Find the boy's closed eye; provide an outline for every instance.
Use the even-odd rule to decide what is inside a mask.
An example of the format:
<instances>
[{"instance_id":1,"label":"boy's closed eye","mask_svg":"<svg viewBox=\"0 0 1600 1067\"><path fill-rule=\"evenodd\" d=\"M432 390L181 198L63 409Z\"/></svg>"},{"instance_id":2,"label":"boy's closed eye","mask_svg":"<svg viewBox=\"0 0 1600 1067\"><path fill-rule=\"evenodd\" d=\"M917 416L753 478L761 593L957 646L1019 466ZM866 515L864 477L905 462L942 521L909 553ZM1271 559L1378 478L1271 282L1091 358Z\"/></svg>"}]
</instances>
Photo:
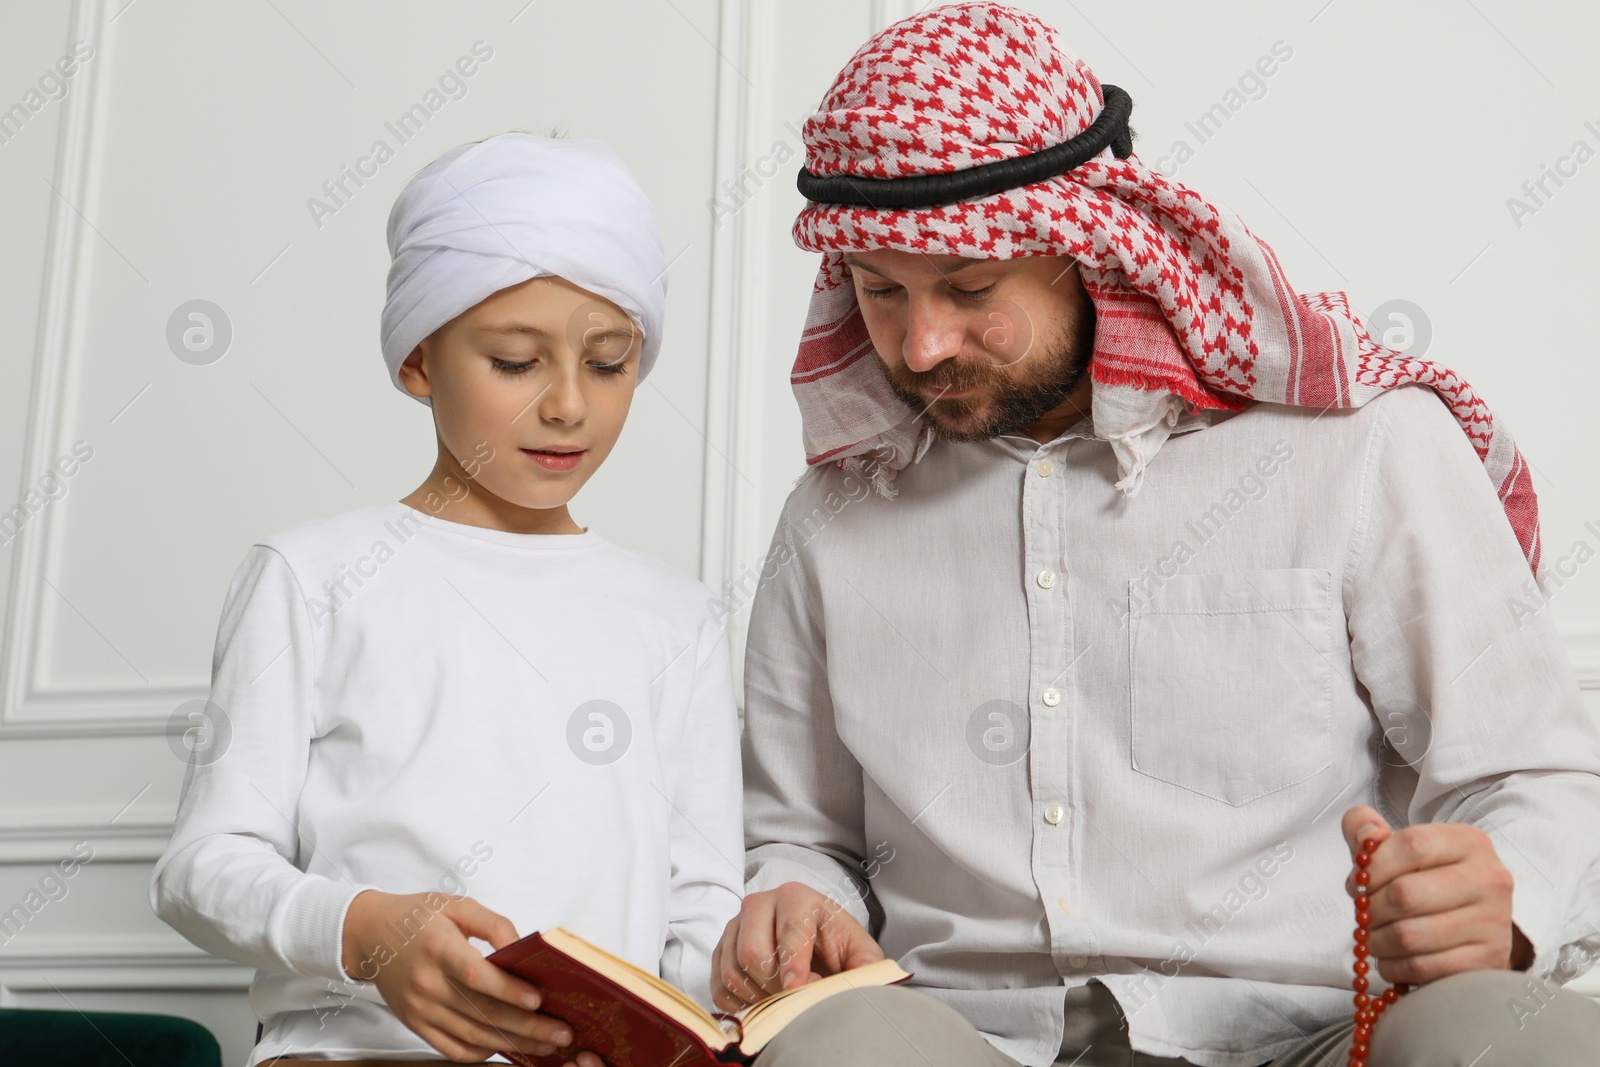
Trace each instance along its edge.
<instances>
[{"instance_id":1,"label":"boy's closed eye","mask_svg":"<svg viewBox=\"0 0 1600 1067\"><path fill-rule=\"evenodd\" d=\"M491 357L491 363L495 370L505 374L516 375L524 374L533 368L538 361L534 358L516 361L498 357ZM587 363L591 368L603 375L621 375L629 369L626 357L610 363L593 361Z\"/></svg>"}]
</instances>

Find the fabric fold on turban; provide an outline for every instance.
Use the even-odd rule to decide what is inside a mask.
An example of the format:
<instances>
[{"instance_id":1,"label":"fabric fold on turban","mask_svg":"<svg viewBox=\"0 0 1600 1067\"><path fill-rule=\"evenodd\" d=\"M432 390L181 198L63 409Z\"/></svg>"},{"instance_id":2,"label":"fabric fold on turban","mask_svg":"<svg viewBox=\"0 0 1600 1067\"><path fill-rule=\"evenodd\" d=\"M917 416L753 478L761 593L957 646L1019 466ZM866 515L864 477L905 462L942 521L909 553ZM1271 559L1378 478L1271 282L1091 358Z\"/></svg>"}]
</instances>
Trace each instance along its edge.
<instances>
[{"instance_id":1,"label":"fabric fold on turban","mask_svg":"<svg viewBox=\"0 0 1600 1067\"><path fill-rule=\"evenodd\" d=\"M809 202L792 227L798 247L824 253L790 382L800 407L808 466L831 461L866 473L884 495L893 496L893 475L926 452L933 431L896 397L869 340L843 253L883 248L990 259L1048 255L1074 257L1097 315L1092 366L1094 431L1113 445L1124 492L1137 492L1144 469L1182 411L1240 410L1254 400L1325 409L1359 407L1386 390L1412 382L1431 386L1452 412L1483 462L1532 569L1539 572L1540 543L1537 504L1529 470L1505 427L1455 372L1376 343L1342 292L1296 293L1274 254L1231 210L1109 148L1064 175L972 200L906 211ZM1101 85L1087 65L1057 44L1049 27L1030 14L994 3L938 7L892 25L858 49L802 129L806 169L818 177L890 178L945 173L1041 151L1083 132L1105 107Z\"/></svg>"},{"instance_id":2,"label":"fabric fold on turban","mask_svg":"<svg viewBox=\"0 0 1600 1067\"><path fill-rule=\"evenodd\" d=\"M398 369L419 342L440 326L500 290L540 276L557 276L612 302L630 315L643 336L638 381L650 373L660 348L667 286L667 265L654 207L616 154L602 142L510 132L450 149L414 176L397 197L389 215L387 236L391 260L380 332L382 351L393 384L407 394Z\"/></svg>"}]
</instances>

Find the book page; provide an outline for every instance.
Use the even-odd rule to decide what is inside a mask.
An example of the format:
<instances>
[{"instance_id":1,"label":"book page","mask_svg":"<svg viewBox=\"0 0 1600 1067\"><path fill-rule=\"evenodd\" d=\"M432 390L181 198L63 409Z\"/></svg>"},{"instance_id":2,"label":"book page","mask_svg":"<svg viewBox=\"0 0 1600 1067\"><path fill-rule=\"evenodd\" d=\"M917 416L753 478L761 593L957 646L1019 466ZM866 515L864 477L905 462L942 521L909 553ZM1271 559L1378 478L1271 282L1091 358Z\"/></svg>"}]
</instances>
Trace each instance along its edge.
<instances>
[{"instance_id":1,"label":"book page","mask_svg":"<svg viewBox=\"0 0 1600 1067\"><path fill-rule=\"evenodd\" d=\"M829 997L855 989L895 984L911 977L894 960L884 959L865 966L826 977L814 982L789 989L762 1000L741 1013L744 1037L740 1044L740 1051L753 1057L787 1025L804 1012Z\"/></svg>"},{"instance_id":2,"label":"book page","mask_svg":"<svg viewBox=\"0 0 1600 1067\"><path fill-rule=\"evenodd\" d=\"M720 1050L731 1044L736 1035L729 1034L719 1022L687 994L655 975L651 974L562 928L554 928L541 934L547 944L605 977L680 1024L713 1050Z\"/></svg>"}]
</instances>

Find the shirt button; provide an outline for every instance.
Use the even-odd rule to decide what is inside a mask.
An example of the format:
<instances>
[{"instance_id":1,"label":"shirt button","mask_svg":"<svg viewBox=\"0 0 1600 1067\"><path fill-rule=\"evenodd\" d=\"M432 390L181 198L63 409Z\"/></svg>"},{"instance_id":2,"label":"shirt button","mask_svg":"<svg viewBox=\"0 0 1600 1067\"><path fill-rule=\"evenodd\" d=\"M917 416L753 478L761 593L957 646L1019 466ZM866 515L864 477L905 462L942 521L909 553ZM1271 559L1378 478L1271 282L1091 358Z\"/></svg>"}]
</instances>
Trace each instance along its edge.
<instances>
[{"instance_id":1,"label":"shirt button","mask_svg":"<svg viewBox=\"0 0 1600 1067\"><path fill-rule=\"evenodd\" d=\"M1041 588L1048 589L1052 588L1056 581L1056 574L1052 570L1046 569L1039 573L1036 579L1037 583Z\"/></svg>"},{"instance_id":2,"label":"shirt button","mask_svg":"<svg viewBox=\"0 0 1600 1067\"><path fill-rule=\"evenodd\" d=\"M1040 459L1036 465L1036 469L1039 476L1044 477L1051 477L1054 468L1052 461L1047 457Z\"/></svg>"},{"instance_id":3,"label":"shirt button","mask_svg":"<svg viewBox=\"0 0 1600 1067\"><path fill-rule=\"evenodd\" d=\"M1051 804L1045 809L1044 816L1045 820L1052 826L1057 825L1061 822L1064 816L1064 808L1059 804Z\"/></svg>"},{"instance_id":4,"label":"shirt button","mask_svg":"<svg viewBox=\"0 0 1600 1067\"><path fill-rule=\"evenodd\" d=\"M1075 968L1080 968L1085 966L1088 961L1088 957L1081 955L1069 956L1068 961L1071 966Z\"/></svg>"},{"instance_id":5,"label":"shirt button","mask_svg":"<svg viewBox=\"0 0 1600 1067\"><path fill-rule=\"evenodd\" d=\"M1042 701L1046 706L1053 707L1057 705L1060 701L1060 694L1055 688L1046 688L1042 694Z\"/></svg>"}]
</instances>

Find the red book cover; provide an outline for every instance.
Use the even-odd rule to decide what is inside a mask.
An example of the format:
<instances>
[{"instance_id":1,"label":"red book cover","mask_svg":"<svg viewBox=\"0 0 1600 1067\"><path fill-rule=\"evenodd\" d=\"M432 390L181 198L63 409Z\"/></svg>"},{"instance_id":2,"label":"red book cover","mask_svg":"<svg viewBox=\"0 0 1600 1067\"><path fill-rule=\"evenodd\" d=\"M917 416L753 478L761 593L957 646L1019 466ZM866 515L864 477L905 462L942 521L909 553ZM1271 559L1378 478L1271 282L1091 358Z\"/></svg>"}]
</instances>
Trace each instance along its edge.
<instances>
[{"instance_id":1,"label":"red book cover","mask_svg":"<svg viewBox=\"0 0 1600 1067\"><path fill-rule=\"evenodd\" d=\"M676 1021L619 984L548 944L537 932L488 956L489 961L537 986L543 996L540 1012L565 1021L572 1029L575 1038L567 1050L543 1057L507 1051L506 1056L528 1067L561 1067L581 1050L594 1051L611 1067L711 1067L721 1063L747 1063L734 1044L729 1044L720 1060L715 1052ZM737 1022L730 1039L737 1040Z\"/></svg>"},{"instance_id":2,"label":"red book cover","mask_svg":"<svg viewBox=\"0 0 1600 1067\"><path fill-rule=\"evenodd\" d=\"M685 992L559 927L530 935L488 956L489 961L538 987L543 998L540 1012L568 1023L575 1037L568 1049L544 1057L506 1051L505 1055L526 1067L558 1067L586 1049L599 1055L609 1067L716 1067L723 1064L749 1064L789 1022L825 998L856 989L908 981L912 976L888 959L774 994L736 1016L710 1013Z\"/></svg>"}]
</instances>

